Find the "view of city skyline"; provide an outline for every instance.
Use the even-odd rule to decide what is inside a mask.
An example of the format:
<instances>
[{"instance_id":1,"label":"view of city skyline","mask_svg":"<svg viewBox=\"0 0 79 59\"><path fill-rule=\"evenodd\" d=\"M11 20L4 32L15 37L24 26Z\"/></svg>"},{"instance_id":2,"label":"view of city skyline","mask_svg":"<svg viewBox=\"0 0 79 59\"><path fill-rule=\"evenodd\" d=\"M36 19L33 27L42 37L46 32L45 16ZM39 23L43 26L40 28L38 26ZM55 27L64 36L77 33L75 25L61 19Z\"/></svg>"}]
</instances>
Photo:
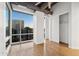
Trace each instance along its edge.
<instances>
[{"instance_id":1,"label":"view of city skyline","mask_svg":"<svg viewBox=\"0 0 79 59\"><path fill-rule=\"evenodd\" d=\"M12 42L20 42L20 38L21 36L21 41L32 40L33 38L33 34L27 34L29 33L33 33L33 16L29 14L24 13L16 11L13 11L12 18L13 16L12 21L12 34L21 34L19 35L12 35ZM23 35L22 36L22 34L23 34Z\"/></svg>"},{"instance_id":2,"label":"view of city skyline","mask_svg":"<svg viewBox=\"0 0 79 59\"><path fill-rule=\"evenodd\" d=\"M29 14L26 13L26 14L22 12L13 11L12 18L13 16L13 20L23 20L24 22L24 27L28 27L33 28L33 16Z\"/></svg>"}]
</instances>

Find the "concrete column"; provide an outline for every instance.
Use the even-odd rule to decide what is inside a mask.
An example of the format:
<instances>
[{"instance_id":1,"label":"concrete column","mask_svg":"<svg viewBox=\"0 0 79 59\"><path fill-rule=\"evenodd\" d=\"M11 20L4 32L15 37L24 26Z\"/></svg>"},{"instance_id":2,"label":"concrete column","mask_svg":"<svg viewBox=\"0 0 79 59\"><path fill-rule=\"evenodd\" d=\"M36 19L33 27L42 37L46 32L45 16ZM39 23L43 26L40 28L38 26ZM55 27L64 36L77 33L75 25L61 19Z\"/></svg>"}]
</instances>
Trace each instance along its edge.
<instances>
[{"instance_id":1,"label":"concrete column","mask_svg":"<svg viewBox=\"0 0 79 59\"><path fill-rule=\"evenodd\" d=\"M39 11L36 11L34 15L34 43L39 44L45 43L44 42L44 13Z\"/></svg>"}]
</instances>

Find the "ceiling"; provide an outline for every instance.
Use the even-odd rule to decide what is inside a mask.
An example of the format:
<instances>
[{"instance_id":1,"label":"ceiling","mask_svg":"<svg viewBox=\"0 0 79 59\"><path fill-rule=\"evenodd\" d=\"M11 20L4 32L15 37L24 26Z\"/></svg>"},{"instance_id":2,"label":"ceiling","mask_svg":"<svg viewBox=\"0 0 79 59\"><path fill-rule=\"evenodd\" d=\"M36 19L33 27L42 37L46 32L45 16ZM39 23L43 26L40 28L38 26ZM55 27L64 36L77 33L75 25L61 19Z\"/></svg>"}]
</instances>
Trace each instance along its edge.
<instances>
[{"instance_id":1,"label":"ceiling","mask_svg":"<svg viewBox=\"0 0 79 59\"><path fill-rule=\"evenodd\" d=\"M41 11L47 14L53 14L53 11L51 7L57 3L58 2L11 2L11 4L20 5L24 6L31 9L35 11L38 10L36 11Z\"/></svg>"}]
</instances>

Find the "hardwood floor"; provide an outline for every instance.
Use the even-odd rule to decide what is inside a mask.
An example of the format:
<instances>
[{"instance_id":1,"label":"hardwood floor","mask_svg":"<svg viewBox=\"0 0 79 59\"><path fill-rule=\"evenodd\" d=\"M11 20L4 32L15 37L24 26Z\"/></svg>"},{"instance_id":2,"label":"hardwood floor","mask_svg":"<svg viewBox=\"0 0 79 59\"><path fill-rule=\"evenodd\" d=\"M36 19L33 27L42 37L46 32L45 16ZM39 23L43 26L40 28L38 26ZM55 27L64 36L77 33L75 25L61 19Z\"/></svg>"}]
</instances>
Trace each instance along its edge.
<instances>
[{"instance_id":1,"label":"hardwood floor","mask_svg":"<svg viewBox=\"0 0 79 59\"><path fill-rule=\"evenodd\" d=\"M68 48L67 45L63 44L60 44L47 40L43 43L45 44L41 44L37 45L33 44L33 42L26 43L19 45L15 45L11 47L11 52L10 50L9 56L79 56L79 50L73 49Z\"/></svg>"}]
</instances>

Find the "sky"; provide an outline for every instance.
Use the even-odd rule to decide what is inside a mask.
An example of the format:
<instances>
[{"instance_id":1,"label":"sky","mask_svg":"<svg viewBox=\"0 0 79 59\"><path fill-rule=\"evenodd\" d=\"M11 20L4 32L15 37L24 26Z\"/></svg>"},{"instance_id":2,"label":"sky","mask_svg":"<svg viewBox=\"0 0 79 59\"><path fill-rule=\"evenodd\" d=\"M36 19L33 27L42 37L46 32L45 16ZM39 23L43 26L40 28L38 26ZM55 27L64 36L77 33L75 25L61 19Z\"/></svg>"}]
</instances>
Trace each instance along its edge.
<instances>
[{"instance_id":1,"label":"sky","mask_svg":"<svg viewBox=\"0 0 79 59\"><path fill-rule=\"evenodd\" d=\"M24 20L24 27L27 26L31 27L32 29L33 27L33 16L29 14L25 13L27 14L15 11L13 11L12 16L13 18L11 19L16 20Z\"/></svg>"},{"instance_id":2,"label":"sky","mask_svg":"<svg viewBox=\"0 0 79 59\"><path fill-rule=\"evenodd\" d=\"M9 11L7 7L4 9L4 15L6 22L6 27L8 27L8 23L9 15Z\"/></svg>"}]
</instances>

